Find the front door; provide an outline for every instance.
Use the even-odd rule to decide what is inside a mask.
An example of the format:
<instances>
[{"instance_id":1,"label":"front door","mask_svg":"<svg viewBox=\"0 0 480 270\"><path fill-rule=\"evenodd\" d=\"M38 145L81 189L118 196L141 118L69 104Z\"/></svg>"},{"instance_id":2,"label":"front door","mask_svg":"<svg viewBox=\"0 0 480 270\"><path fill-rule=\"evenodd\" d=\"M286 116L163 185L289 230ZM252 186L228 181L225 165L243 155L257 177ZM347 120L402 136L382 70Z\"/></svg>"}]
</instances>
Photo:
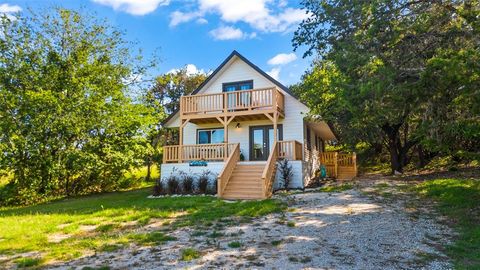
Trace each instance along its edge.
<instances>
[{"instance_id":1,"label":"front door","mask_svg":"<svg viewBox=\"0 0 480 270\"><path fill-rule=\"evenodd\" d=\"M250 160L255 161L265 161L267 160L273 146L274 135L273 134L273 126L271 125L269 126L251 126L250 129ZM282 140L282 125L278 125L278 129L277 138L278 140Z\"/></svg>"}]
</instances>

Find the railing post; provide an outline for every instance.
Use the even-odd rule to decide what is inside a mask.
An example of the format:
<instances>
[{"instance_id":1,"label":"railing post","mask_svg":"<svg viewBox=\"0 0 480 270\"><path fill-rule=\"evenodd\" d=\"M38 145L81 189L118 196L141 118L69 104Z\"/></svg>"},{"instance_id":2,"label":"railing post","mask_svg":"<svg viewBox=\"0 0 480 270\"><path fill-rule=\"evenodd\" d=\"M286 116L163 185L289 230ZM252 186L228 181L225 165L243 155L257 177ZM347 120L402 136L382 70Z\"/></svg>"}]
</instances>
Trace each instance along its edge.
<instances>
[{"instance_id":1,"label":"railing post","mask_svg":"<svg viewBox=\"0 0 480 270\"><path fill-rule=\"evenodd\" d=\"M356 154L357 153L353 152L352 160L354 168L355 176L357 176L357 172L356 159Z\"/></svg>"},{"instance_id":2,"label":"railing post","mask_svg":"<svg viewBox=\"0 0 480 270\"><path fill-rule=\"evenodd\" d=\"M335 152L334 155L334 173L336 179L338 176L338 152Z\"/></svg>"}]
</instances>

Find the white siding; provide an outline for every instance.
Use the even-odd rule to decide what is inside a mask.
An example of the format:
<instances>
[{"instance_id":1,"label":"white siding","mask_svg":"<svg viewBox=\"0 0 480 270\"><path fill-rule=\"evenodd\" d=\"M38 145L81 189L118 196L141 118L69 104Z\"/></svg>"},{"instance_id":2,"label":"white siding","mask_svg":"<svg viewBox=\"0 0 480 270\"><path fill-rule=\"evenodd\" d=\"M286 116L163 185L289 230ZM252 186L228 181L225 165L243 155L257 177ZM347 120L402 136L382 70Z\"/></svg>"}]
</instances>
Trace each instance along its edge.
<instances>
[{"instance_id":1,"label":"white siding","mask_svg":"<svg viewBox=\"0 0 480 270\"><path fill-rule=\"evenodd\" d=\"M290 188L299 189L297 188L303 189L304 187L303 174L303 162L301 161L289 161L289 163L292 167L293 176L292 177L291 182L289 185ZM279 189L277 188L283 187L283 181L281 178L279 169L277 169L276 176L276 180L274 184L274 189Z\"/></svg>"},{"instance_id":2,"label":"white siding","mask_svg":"<svg viewBox=\"0 0 480 270\"><path fill-rule=\"evenodd\" d=\"M168 176L172 174L175 170L177 174L179 171L183 171L188 173L190 172L194 174L199 174L206 170L208 170L218 175L221 171L223 169L224 163L225 162L209 162L208 161L207 166L189 166L189 163L172 163L162 164L161 167L161 179L163 179Z\"/></svg>"}]
</instances>

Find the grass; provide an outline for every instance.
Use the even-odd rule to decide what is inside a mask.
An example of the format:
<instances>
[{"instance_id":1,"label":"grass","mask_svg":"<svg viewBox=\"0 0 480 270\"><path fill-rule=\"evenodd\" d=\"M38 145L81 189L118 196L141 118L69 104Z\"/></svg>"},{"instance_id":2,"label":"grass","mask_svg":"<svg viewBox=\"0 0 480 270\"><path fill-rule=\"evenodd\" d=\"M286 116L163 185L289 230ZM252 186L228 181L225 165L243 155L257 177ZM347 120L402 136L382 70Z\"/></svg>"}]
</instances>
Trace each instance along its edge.
<instances>
[{"instance_id":1,"label":"grass","mask_svg":"<svg viewBox=\"0 0 480 270\"><path fill-rule=\"evenodd\" d=\"M32 258L24 257L16 260L15 261L16 264L18 268L26 268L36 266L42 263L42 258Z\"/></svg>"},{"instance_id":2,"label":"grass","mask_svg":"<svg viewBox=\"0 0 480 270\"><path fill-rule=\"evenodd\" d=\"M348 190L353 189L353 185L351 184L343 184L339 185L332 185L324 187L318 190L321 192L342 192Z\"/></svg>"},{"instance_id":3,"label":"grass","mask_svg":"<svg viewBox=\"0 0 480 270\"><path fill-rule=\"evenodd\" d=\"M70 260L78 257L90 251L111 251L125 246L133 242L142 245L155 245L174 239L167 235L169 230L184 226L205 226L227 218L236 217L240 219L260 216L274 212L280 212L286 209L285 205L275 200L252 201L228 203L209 196L175 197L151 199L146 198L151 193L150 188L130 191L118 192L59 200L34 206L0 208L0 254L11 255L33 251L40 252L43 259L41 263L53 260ZM145 233L138 232L142 227L153 222L165 223L163 232ZM60 241L51 241L55 236L67 234L68 238Z\"/></svg>"},{"instance_id":4,"label":"grass","mask_svg":"<svg viewBox=\"0 0 480 270\"><path fill-rule=\"evenodd\" d=\"M182 250L181 251L181 260L184 261L189 261L200 258L200 253L196 250L192 248L187 248Z\"/></svg>"},{"instance_id":5,"label":"grass","mask_svg":"<svg viewBox=\"0 0 480 270\"><path fill-rule=\"evenodd\" d=\"M241 247L241 243L237 241L233 241L234 242L230 242L228 245L228 247L233 248L239 248Z\"/></svg>"},{"instance_id":6,"label":"grass","mask_svg":"<svg viewBox=\"0 0 480 270\"><path fill-rule=\"evenodd\" d=\"M288 223L287 221L287 226L290 227L295 227L295 222L291 221L289 221Z\"/></svg>"},{"instance_id":7,"label":"grass","mask_svg":"<svg viewBox=\"0 0 480 270\"><path fill-rule=\"evenodd\" d=\"M454 243L446 247L446 253L452 258L457 269L480 269L480 179L437 179L430 180L416 186L414 190L426 198L435 199L439 211L443 214L449 217L454 227L459 234Z\"/></svg>"}]
</instances>

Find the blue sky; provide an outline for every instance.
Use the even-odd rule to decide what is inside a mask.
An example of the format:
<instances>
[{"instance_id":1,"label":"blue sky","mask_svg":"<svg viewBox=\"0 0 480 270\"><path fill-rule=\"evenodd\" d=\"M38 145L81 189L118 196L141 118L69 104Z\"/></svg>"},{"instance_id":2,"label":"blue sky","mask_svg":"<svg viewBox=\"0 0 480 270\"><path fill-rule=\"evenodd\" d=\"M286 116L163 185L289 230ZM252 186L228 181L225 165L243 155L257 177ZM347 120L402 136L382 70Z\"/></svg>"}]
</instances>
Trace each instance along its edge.
<instances>
[{"instance_id":1,"label":"blue sky","mask_svg":"<svg viewBox=\"0 0 480 270\"><path fill-rule=\"evenodd\" d=\"M153 73L159 74L188 65L190 71L201 70L207 72L214 69L235 49L271 75L287 85L297 82L309 65L310 59L302 59L303 50L294 52L291 43L293 33L299 22L307 15L300 8L298 1L273 0L114 0L10 0L0 2L0 13L23 12L29 7L34 9L58 6L77 9L82 7L95 12L101 17L106 17L115 26L126 31L126 39L137 42L147 57L157 50L162 62Z\"/></svg>"}]
</instances>

